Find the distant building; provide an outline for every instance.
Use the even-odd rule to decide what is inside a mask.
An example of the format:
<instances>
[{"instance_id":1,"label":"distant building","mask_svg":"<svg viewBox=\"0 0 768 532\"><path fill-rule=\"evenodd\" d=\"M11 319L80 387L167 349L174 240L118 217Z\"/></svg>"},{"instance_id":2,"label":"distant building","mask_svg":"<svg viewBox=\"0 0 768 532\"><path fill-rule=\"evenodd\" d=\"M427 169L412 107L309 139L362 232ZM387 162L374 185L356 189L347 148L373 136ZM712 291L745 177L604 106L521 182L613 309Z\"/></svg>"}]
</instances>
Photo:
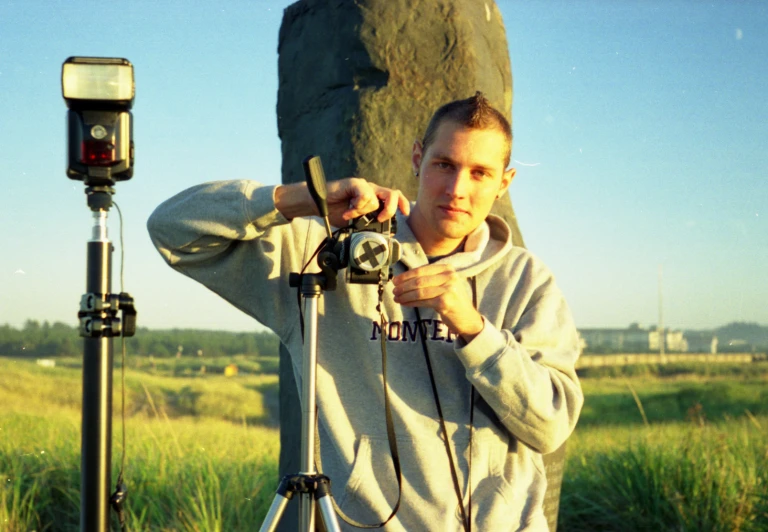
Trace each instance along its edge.
<instances>
[{"instance_id":1,"label":"distant building","mask_svg":"<svg viewBox=\"0 0 768 532\"><path fill-rule=\"evenodd\" d=\"M579 329L583 351L587 353L633 353L658 352L660 336L657 327L646 328L636 323L632 323L626 328L601 328ZM701 333L687 333L681 330L666 329L664 333L665 352L678 352L717 353L717 338L711 334Z\"/></svg>"},{"instance_id":2,"label":"distant building","mask_svg":"<svg viewBox=\"0 0 768 532\"><path fill-rule=\"evenodd\" d=\"M642 328L638 324L634 323L625 329L609 328L579 329L586 352L647 352L649 349L649 336L648 331Z\"/></svg>"},{"instance_id":3,"label":"distant building","mask_svg":"<svg viewBox=\"0 0 768 532\"><path fill-rule=\"evenodd\" d=\"M689 346L682 330L670 330L668 329L664 331L665 343L665 351L672 352L688 352ZM653 328L648 332L649 340L649 351L659 351L660 349L659 332L657 328Z\"/></svg>"},{"instance_id":4,"label":"distant building","mask_svg":"<svg viewBox=\"0 0 768 532\"><path fill-rule=\"evenodd\" d=\"M686 331L685 335L688 345L688 351L695 353L706 353L717 354L718 350L718 338L710 332L700 331Z\"/></svg>"}]
</instances>

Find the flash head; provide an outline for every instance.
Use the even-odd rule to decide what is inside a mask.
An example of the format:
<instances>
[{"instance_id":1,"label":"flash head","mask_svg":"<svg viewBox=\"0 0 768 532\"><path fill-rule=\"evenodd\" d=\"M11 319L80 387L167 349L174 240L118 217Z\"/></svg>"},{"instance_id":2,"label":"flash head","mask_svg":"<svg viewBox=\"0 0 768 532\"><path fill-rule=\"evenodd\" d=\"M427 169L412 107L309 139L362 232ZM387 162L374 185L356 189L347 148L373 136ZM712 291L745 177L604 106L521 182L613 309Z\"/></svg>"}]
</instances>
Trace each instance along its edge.
<instances>
[{"instance_id":1,"label":"flash head","mask_svg":"<svg viewBox=\"0 0 768 532\"><path fill-rule=\"evenodd\" d=\"M64 63L62 69L62 94L67 104L70 109L82 108L89 109L116 109L129 110L133 103L135 92L133 65L127 60L122 58L70 57Z\"/></svg>"},{"instance_id":2,"label":"flash head","mask_svg":"<svg viewBox=\"0 0 768 532\"><path fill-rule=\"evenodd\" d=\"M134 148L132 136L132 116L130 112L134 100L135 90L133 65L127 60L121 58L70 57L62 65L62 93L68 108L68 157L67 176L71 179L84 181L88 186L111 186L117 181L130 179L133 175L134 159Z\"/></svg>"}]
</instances>

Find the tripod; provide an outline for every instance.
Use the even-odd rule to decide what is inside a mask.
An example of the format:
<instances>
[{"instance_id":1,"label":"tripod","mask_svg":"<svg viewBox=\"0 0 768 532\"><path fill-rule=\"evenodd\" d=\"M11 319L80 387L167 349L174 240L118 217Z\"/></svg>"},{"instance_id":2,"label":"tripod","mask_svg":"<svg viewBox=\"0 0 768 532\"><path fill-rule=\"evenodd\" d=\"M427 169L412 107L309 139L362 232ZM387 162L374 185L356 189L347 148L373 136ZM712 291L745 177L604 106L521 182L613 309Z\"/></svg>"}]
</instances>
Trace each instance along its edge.
<instances>
[{"instance_id":1,"label":"tripod","mask_svg":"<svg viewBox=\"0 0 768 532\"><path fill-rule=\"evenodd\" d=\"M261 532L273 532L289 501L299 493L299 531L314 532L315 502L319 508L326 529L331 532L340 531L330 490L330 478L317 473L315 466L315 443L316 439L314 418L316 411L317 326L318 302L324 291L336 290L338 270L349 266L349 282L379 284L379 297L383 291L381 266L391 262L393 256L399 257L399 247L383 239L378 240L367 230L368 236L353 241L354 236L366 235L366 228L374 228L380 233L394 233L393 223L374 223L376 218L362 216L350 222L350 231L357 234L349 238L346 244L334 237L330 227L325 176L318 156L309 156L303 162L307 188L324 220L327 236L317 252L317 262L322 273L290 273L289 286L299 288L304 304L305 328L304 333L301 401L302 405L301 450L301 473L286 476L282 479L272 504L261 528ZM391 416L387 407L385 356L382 350L385 406L390 447L398 477L398 487L401 486L400 468ZM378 525L363 525L349 519L339 509L339 515L351 525L361 528L379 528L396 514L400 500L398 495L398 501L388 520ZM384 264L379 259L379 254L383 251L387 254ZM356 258L361 248L363 258Z\"/></svg>"},{"instance_id":2,"label":"tripod","mask_svg":"<svg viewBox=\"0 0 768 532\"><path fill-rule=\"evenodd\" d=\"M316 407L317 320L319 299L325 289L334 290L336 271L331 268L334 278L329 284L326 273L300 275L293 272L290 276L290 286L300 288L304 303L305 329L305 338L303 350L301 400L302 405L301 450L301 473L283 476L274 499L260 530L264 532L274 531L288 503L297 492L299 496L299 531L315 531L315 503L319 506L324 525L329 532L340 531L332 503L329 478L318 474L315 468L314 444L316 436L314 418Z\"/></svg>"}]
</instances>

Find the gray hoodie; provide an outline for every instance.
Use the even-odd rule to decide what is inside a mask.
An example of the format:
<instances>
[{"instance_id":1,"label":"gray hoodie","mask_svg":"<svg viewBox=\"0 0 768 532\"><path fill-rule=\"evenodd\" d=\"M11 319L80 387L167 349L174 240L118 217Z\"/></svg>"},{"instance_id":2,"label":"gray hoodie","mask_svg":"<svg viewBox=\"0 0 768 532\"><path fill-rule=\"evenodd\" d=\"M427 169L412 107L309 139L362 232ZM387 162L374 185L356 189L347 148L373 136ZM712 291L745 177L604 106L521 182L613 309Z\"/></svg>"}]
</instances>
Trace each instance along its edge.
<instances>
[{"instance_id":1,"label":"gray hoodie","mask_svg":"<svg viewBox=\"0 0 768 532\"><path fill-rule=\"evenodd\" d=\"M548 530L542 507L546 485L541 455L555 450L567 439L575 425L584 400L574 367L579 354L578 336L566 302L547 268L526 250L512 246L509 227L492 214L466 241L463 251L440 260L452 264L463 277L475 277L478 307L486 322L483 331L467 344L450 331L430 308L420 310L449 439L466 508L471 493L473 531ZM401 507L385 530L462 530L461 517L413 310L394 303L390 283L384 291L384 325L376 309L378 298L376 285L346 284L340 271L338 289L324 294L319 303L317 394L323 472L331 478L334 498L346 515L365 523L381 522L389 515L397 497L397 483L386 434L380 336L386 336L389 395L403 474ZM147 222L153 242L170 266L196 280L274 331L290 352L299 387L303 352L296 289L289 287L288 272L299 272L326 235L318 218L285 219L274 206L274 189L251 181L210 182L187 190L161 204ZM402 245L402 258L395 266L395 274L427 264L427 258L399 212L397 239ZM477 389L473 425L470 429L470 387Z\"/></svg>"}]
</instances>

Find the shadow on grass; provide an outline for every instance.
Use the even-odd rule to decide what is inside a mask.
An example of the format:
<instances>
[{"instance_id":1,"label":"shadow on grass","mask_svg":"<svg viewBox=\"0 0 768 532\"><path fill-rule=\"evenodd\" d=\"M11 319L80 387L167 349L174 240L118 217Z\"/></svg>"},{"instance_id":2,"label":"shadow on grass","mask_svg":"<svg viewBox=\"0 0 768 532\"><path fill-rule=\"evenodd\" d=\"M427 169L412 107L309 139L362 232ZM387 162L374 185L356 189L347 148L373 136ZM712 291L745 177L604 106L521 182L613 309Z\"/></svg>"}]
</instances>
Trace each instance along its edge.
<instances>
[{"instance_id":1,"label":"shadow on grass","mask_svg":"<svg viewBox=\"0 0 768 532\"><path fill-rule=\"evenodd\" d=\"M261 394L262 396L264 415L259 418L252 421L248 419L248 424L257 424L275 428L279 426L280 415L279 414L279 381L266 382L255 385L249 385L244 387L253 390Z\"/></svg>"},{"instance_id":2,"label":"shadow on grass","mask_svg":"<svg viewBox=\"0 0 768 532\"><path fill-rule=\"evenodd\" d=\"M176 416L195 416L199 414L197 406L197 403L203 392L193 390L191 386L185 386L176 391L172 390L164 390L165 398L168 406L174 411Z\"/></svg>"}]
</instances>

